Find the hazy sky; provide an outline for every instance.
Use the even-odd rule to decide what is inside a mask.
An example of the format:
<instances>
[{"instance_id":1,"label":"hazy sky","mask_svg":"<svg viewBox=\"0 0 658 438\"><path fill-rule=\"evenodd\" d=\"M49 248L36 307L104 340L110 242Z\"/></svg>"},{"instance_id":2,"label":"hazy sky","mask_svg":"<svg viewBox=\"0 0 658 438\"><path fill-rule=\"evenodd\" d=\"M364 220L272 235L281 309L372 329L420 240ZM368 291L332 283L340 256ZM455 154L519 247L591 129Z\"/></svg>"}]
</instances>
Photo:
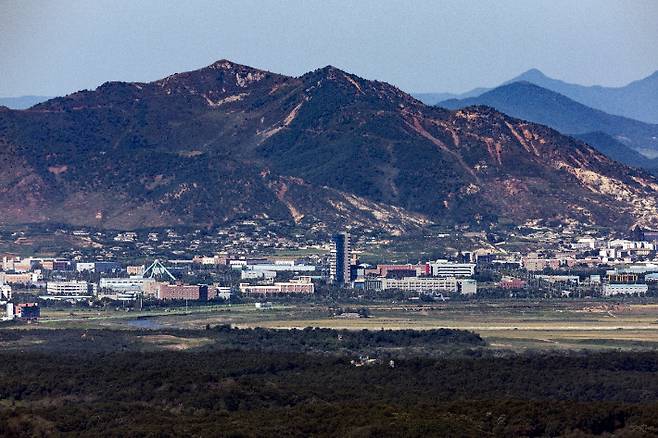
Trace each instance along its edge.
<instances>
[{"instance_id":1,"label":"hazy sky","mask_svg":"<svg viewBox=\"0 0 658 438\"><path fill-rule=\"evenodd\" d=\"M199 68L221 58L281 73L296 75L330 64L367 78L388 81L407 91L463 91L478 86L492 86L535 66L552 77L584 84L621 85L658 71L658 1L559 0L435 1L404 1L368 0L338 1L192 0L184 2L139 0L96 0L64 1L0 0L0 96L34 95L59 95L97 86L108 80L150 81L172 73Z\"/></svg>"}]
</instances>

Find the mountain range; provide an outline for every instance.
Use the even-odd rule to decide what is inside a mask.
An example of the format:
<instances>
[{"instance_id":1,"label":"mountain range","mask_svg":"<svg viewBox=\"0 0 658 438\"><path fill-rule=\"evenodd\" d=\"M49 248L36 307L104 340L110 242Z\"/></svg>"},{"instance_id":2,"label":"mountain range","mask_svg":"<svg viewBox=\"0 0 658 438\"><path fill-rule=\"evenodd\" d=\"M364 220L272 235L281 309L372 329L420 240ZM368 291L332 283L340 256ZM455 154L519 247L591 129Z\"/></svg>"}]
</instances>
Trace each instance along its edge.
<instances>
[{"instance_id":1,"label":"mountain range","mask_svg":"<svg viewBox=\"0 0 658 438\"><path fill-rule=\"evenodd\" d=\"M595 132L605 133L624 145L651 158L658 156L658 126L619 116L612 115L589 107L560 94L529 82L522 81L506 84L477 96L464 99L451 99L437 103L442 107L454 109L477 105L487 105L512 116L547 125L567 134L585 134ZM615 154L622 156L623 149Z\"/></svg>"},{"instance_id":2,"label":"mountain range","mask_svg":"<svg viewBox=\"0 0 658 438\"><path fill-rule=\"evenodd\" d=\"M548 77L538 69L531 69L501 84L505 85L517 82L528 82L563 95L585 105L614 115L618 115L652 124L658 124L658 70L645 78L635 81L621 87L585 86L566 82ZM449 99L465 99L479 96L497 87L489 88L479 87L464 93L417 93L413 95L428 105L434 105Z\"/></svg>"},{"instance_id":3,"label":"mountain range","mask_svg":"<svg viewBox=\"0 0 658 438\"><path fill-rule=\"evenodd\" d=\"M44 222L126 229L187 224L210 226L247 218L280 220L316 227L365 227L397 233L434 223L449 224L525 223L529 224L586 223L623 228L633 224L656 225L658 182L652 176L609 159L585 143L538 124L519 120L488 107L476 106L453 111L426 105L388 83L370 81L329 66L294 78L221 60L199 70L177 74L149 83L108 82L97 88L46 101L26 110L0 109L0 160L4 169L0 179L0 224Z\"/></svg>"}]
</instances>

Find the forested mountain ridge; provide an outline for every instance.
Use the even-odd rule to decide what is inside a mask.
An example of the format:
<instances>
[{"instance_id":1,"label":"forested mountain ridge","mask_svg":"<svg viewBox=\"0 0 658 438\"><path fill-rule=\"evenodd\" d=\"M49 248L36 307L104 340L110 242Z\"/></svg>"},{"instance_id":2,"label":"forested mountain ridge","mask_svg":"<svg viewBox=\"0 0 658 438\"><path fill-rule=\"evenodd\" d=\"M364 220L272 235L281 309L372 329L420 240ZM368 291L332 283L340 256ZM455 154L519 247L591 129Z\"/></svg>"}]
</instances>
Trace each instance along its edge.
<instances>
[{"instance_id":1,"label":"forested mountain ridge","mask_svg":"<svg viewBox=\"0 0 658 438\"><path fill-rule=\"evenodd\" d=\"M649 224L656 221L658 184L651 176L612 161L585 144L540 125L518 120L486 107L471 107L456 111L430 107L387 83L366 80L330 66L292 78L222 60L202 69L173 75L151 83L109 82L95 89L53 99L23 111L0 110L0 156L5 172L0 181L0 223L53 222L126 229L181 224L213 225L244 218L260 217L329 227L351 225L401 232L433 222L457 223L578 221L623 227L636 223Z\"/></svg>"}]
</instances>

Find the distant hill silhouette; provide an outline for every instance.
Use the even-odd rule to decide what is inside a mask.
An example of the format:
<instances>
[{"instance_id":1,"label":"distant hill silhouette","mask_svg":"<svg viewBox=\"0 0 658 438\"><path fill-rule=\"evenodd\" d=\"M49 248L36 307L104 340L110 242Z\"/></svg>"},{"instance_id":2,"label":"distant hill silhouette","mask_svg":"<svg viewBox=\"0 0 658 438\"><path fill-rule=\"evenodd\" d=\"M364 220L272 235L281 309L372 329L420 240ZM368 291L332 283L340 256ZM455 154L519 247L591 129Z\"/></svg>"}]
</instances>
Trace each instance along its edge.
<instances>
[{"instance_id":1,"label":"distant hill silhouette","mask_svg":"<svg viewBox=\"0 0 658 438\"><path fill-rule=\"evenodd\" d=\"M592 108L601 110L610 114L623 116L647 123L658 124L658 71L643 79L638 80L621 87L585 86L569 83L548 77L538 69L531 69L501 84L505 85L517 82L528 82L563 95ZM414 93L415 97L429 105L435 105L443 101L451 99L464 99L479 96L498 87L479 87L464 93Z\"/></svg>"},{"instance_id":2,"label":"distant hill silhouette","mask_svg":"<svg viewBox=\"0 0 658 438\"><path fill-rule=\"evenodd\" d=\"M658 156L658 126L619 116L615 116L586 106L560 94L528 82L514 82L496 88L476 97L459 100L455 99L439 102L439 106L451 109L461 108L473 105L487 105L514 117L547 125L566 134L584 134L594 132L601 132L613 137L616 141L652 158Z\"/></svg>"},{"instance_id":3,"label":"distant hill silhouette","mask_svg":"<svg viewBox=\"0 0 658 438\"><path fill-rule=\"evenodd\" d=\"M590 107L604 111L610 114L623 116L648 123L658 124L658 70L645 78L634 81L621 87L585 86L574 84L551 78L536 69L532 69L507 82L527 81L561 94Z\"/></svg>"}]
</instances>

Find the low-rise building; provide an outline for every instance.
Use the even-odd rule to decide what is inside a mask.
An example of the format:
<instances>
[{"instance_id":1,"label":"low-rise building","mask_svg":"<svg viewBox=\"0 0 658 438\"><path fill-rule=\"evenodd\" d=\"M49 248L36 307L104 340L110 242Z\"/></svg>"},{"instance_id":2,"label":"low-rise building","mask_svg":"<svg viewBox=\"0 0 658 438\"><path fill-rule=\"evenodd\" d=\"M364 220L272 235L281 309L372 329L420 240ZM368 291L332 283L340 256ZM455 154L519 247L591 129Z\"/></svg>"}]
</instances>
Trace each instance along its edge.
<instances>
[{"instance_id":1,"label":"low-rise building","mask_svg":"<svg viewBox=\"0 0 658 438\"><path fill-rule=\"evenodd\" d=\"M14 311L15 317L19 319L30 320L34 320L40 317L40 308L38 303L23 303L16 305Z\"/></svg>"},{"instance_id":2,"label":"low-rise building","mask_svg":"<svg viewBox=\"0 0 658 438\"><path fill-rule=\"evenodd\" d=\"M642 295L648 293L648 286L645 284L604 284L602 290L602 296L628 295Z\"/></svg>"},{"instance_id":3,"label":"low-rise building","mask_svg":"<svg viewBox=\"0 0 658 438\"><path fill-rule=\"evenodd\" d=\"M232 294L231 289L230 287L222 286L215 286L215 298L221 299L224 300L229 300Z\"/></svg>"},{"instance_id":4,"label":"low-rise building","mask_svg":"<svg viewBox=\"0 0 658 438\"><path fill-rule=\"evenodd\" d=\"M81 272L85 271L90 272L102 273L115 272L121 270L121 266L118 262L100 261L95 262L80 262L76 263L76 271Z\"/></svg>"},{"instance_id":5,"label":"low-rise building","mask_svg":"<svg viewBox=\"0 0 658 438\"><path fill-rule=\"evenodd\" d=\"M251 285L247 283L240 283L239 287L241 295L250 296L275 295L280 294L314 294L314 285L309 277L304 277L299 279L294 279L288 282L276 282L271 285Z\"/></svg>"},{"instance_id":6,"label":"low-rise building","mask_svg":"<svg viewBox=\"0 0 658 438\"><path fill-rule=\"evenodd\" d=\"M13 284L33 284L39 281L41 277L40 273L34 272L36 273L25 272L27 273L12 273L0 272L0 283Z\"/></svg>"},{"instance_id":7,"label":"low-rise building","mask_svg":"<svg viewBox=\"0 0 658 438\"><path fill-rule=\"evenodd\" d=\"M96 284L90 283L86 281L72 280L67 281L51 281L47 282L46 289L48 295L61 296L91 296L95 295L97 291Z\"/></svg>"},{"instance_id":8,"label":"low-rise building","mask_svg":"<svg viewBox=\"0 0 658 438\"><path fill-rule=\"evenodd\" d=\"M163 300L189 300L208 301L208 285L192 285L172 284L160 283L158 289L157 294L157 298Z\"/></svg>"},{"instance_id":9,"label":"low-rise building","mask_svg":"<svg viewBox=\"0 0 658 438\"><path fill-rule=\"evenodd\" d=\"M431 274L430 269L430 265L427 263L420 263L418 264L381 264L374 268L369 268L364 270L364 274L367 275L379 277L399 277L398 273L407 273L408 277L410 273L412 276L428 276Z\"/></svg>"},{"instance_id":10,"label":"low-rise building","mask_svg":"<svg viewBox=\"0 0 658 438\"><path fill-rule=\"evenodd\" d=\"M258 271L265 271L288 272L311 272L316 270L316 266L312 265L298 264L278 264L248 264L244 265L247 270Z\"/></svg>"},{"instance_id":11,"label":"low-rise building","mask_svg":"<svg viewBox=\"0 0 658 438\"><path fill-rule=\"evenodd\" d=\"M436 292L455 293L460 292L466 294L475 294L477 291L477 283L475 280L452 277L407 277L403 278L380 278L381 290L390 290L394 289L402 291L416 292L420 293L425 292Z\"/></svg>"},{"instance_id":12,"label":"low-rise building","mask_svg":"<svg viewBox=\"0 0 658 438\"><path fill-rule=\"evenodd\" d=\"M127 278L101 278L99 286L102 289L106 289L118 292L135 292L144 293L145 283L155 283L156 280L152 278L146 278L139 276L132 276Z\"/></svg>"},{"instance_id":13,"label":"low-rise building","mask_svg":"<svg viewBox=\"0 0 658 438\"><path fill-rule=\"evenodd\" d=\"M131 276L142 276L146 268L145 265L128 265L126 269L128 275Z\"/></svg>"},{"instance_id":14,"label":"low-rise building","mask_svg":"<svg viewBox=\"0 0 658 438\"><path fill-rule=\"evenodd\" d=\"M10 285L6 284L1 284L0 287L0 301L10 301L12 298L12 289Z\"/></svg>"},{"instance_id":15,"label":"low-rise building","mask_svg":"<svg viewBox=\"0 0 658 438\"><path fill-rule=\"evenodd\" d=\"M560 283L567 284L573 284L577 285L580 284L580 277L576 275L536 275L535 278L540 279L552 284Z\"/></svg>"},{"instance_id":16,"label":"low-rise building","mask_svg":"<svg viewBox=\"0 0 658 438\"><path fill-rule=\"evenodd\" d=\"M542 257L535 253L531 253L522 258L522 267L528 271L533 272L541 271L548 268L556 270L562 267L571 267L575 266L579 263L577 259L570 254L561 254L554 257Z\"/></svg>"},{"instance_id":17,"label":"low-rise building","mask_svg":"<svg viewBox=\"0 0 658 438\"><path fill-rule=\"evenodd\" d=\"M525 280L517 278L505 277L498 283L498 287L505 289L519 289L523 288L528 284Z\"/></svg>"},{"instance_id":18,"label":"low-rise building","mask_svg":"<svg viewBox=\"0 0 658 438\"><path fill-rule=\"evenodd\" d=\"M474 274L476 265L472 263L459 263L441 259L434 262L429 263L430 274L435 277L472 277Z\"/></svg>"},{"instance_id":19,"label":"low-rise building","mask_svg":"<svg viewBox=\"0 0 658 438\"><path fill-rule=\"evenodd\" d=\"M269 280L274 279L277 275L277 271L257 270L241 270L241 279L262 279Z\"/></svg>"}]
</instances>

